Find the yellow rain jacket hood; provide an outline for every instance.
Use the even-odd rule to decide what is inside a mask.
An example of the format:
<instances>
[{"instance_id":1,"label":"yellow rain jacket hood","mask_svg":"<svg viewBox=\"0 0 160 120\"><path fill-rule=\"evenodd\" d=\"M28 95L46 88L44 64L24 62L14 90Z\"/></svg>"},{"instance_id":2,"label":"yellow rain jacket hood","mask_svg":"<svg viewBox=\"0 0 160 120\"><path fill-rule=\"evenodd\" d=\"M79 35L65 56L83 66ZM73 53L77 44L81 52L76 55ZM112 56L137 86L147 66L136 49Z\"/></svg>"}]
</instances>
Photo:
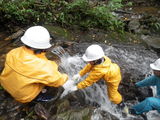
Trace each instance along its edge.
<instances>
[{"instance_id":1,"label":"yellow rain jacket hood","mask_svg":"<svg viewBox=\"0 0 160 120\"><path fill-rule=\"evenodd\" d=\"M122 101L122 97L118 91L118 87L121 80L121 74L119 66L116 64L111 62L111 61L108 57L104 56L105 60L104 62L98 65L94 65L88 64L78 73L82 76L83 76L87 73L89 73L89 74L86 79L78 84L77 87L80 89L85 88L92 85L92 84L96 82L102 78L106 81L108 94L109 98L113 103L118 104Z\"/></svg>"},{"instance_id":2,"label":"yellow rain jacket hood","mask_svg":"<svg viewBox=\"0 0 160 120\"><path fill-rule=\"evenodd\" d=\"M53 61L48 60L45 55L45 53L37 54L35 55L32 50L29 49L23 46L12 50L7 54L6 58L5 67L0 77L0 82L4 89L10 93L17 101L24 103L32 101L36 96L40 93L44 86L58 87L64 84L68 78L67 74L62 74L58 71L58 67L56 63Z\"/></svg>"}]
</instances>

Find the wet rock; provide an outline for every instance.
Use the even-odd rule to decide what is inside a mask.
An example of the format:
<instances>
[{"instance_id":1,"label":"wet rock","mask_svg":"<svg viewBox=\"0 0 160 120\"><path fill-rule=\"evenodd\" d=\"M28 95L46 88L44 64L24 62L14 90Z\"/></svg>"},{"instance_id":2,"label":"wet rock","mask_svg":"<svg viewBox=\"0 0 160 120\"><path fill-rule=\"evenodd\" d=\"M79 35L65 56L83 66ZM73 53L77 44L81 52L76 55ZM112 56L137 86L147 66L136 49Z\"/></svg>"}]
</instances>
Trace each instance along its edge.
<instances>
[{"instance_id":1,"label":"wet rock","mask_svg":"<svg viewBox=\"0 0 160 120\"><path fill-rule=\"evenodd\" d=\"M20 114L22 106L24 105L16 101L12 98L8 96L9 97L4 98L6 99L0 102L0 117L1 117L5 120L12 120L10 119L15 120L16 120L17 115Z\"/></svg>"},{"instance_id":2,"label":"wet rock","mask_svg":"<svg viewBox=\"0 0 160 120\"><path fill-rule=\"evenodd\" d=\"M19 30L6 38L3 40L11 40L16 39L24 33L24 31L25 30L21 29Z\"/></svg>"},{"instance_id":3,"label":"wet rock","mask_svg":"<svg viewBox=\"0 0 160 120\"><path fill-rule=\"evenodd\" d=\"M160 114L156 111L151 111L146 114L148 119L149 120L159 120L160 118Z\"/></svg>"},{"instance_id":4,"label":"wet rock","mask_svg":"<svg viewBox=\"0 0 160 120\"><path fill-rule=\"evenodd\" d=\"M140 31L139 27L140 29L140 24L139 20L135 19L134 19L130 21L129 20L128 27L129 31L135 33L139 33Z\"/></svg>"},{"instance_id":5,"label":"wet rock","mask_svg":"<svg viewBox=\"0 0 160 120\"><path fill-rule=\"evenodd\" d=\"M158 36L151 36L147 35L143 35L141 36L142 40L143 40L150 46L154 48L160 48L160 37Z\"/></svg>"},{"instance_id":6,"label":"wet rock","mask_svg":"<svg viewBox=\"0 0 160 120\"><path fill-rule=\"evenodd\" d=\"M34 108L34 110L40 119L47 120L48 120L49 116L49 112L43 107L44 106L39 103L37 103Z\"/></svg>"},{"instance_id":7,"label":"wet rock","mask_svg":"<svg viewBox=\"0 0 160 120\"><path fill-rule=\"evenodd\" d=\"M57 111L55 115L51 114L54 115L49 119L54 120L83 120L81 119L86 118L86 120L90 120L87 118L89 118L90 110L86 108L87 109L83 108L78 108L78 109L74 107L71 107L69 101L66 99L62 99L64 100L59 101L57 105L56 103L57 109Z\"/></svg>"},{"instance_id":8,"label":"wet rock","mask_svg":"<svg viewBox=\"0 0 160 120\"><path fill-rule=\"evenodd\" d=\"M112 114L106 111L104 111L100 109L95 109L92 114L92 119L95 120L119 120L118 116Z\"/></svg>"}]
</instances>

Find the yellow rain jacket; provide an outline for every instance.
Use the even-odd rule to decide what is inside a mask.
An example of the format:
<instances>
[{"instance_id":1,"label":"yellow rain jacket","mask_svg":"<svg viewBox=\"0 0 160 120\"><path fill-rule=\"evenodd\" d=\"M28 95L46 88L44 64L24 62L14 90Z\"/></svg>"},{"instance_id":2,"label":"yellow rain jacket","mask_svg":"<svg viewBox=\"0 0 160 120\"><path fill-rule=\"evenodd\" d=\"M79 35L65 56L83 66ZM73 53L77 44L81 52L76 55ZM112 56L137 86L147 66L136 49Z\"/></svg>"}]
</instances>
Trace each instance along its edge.
<instances>
[{"instance_id":1,"label":"yellow rain jacket","mask_svg":"<svg viewBox=\"0 0 160 120\"><path fill-rule=\"evenodd\" d=\"M118 87L121 80L121 74L119 66L116 64L111 62L111 60L107 57L105 55L105 61L102 63L98 65L94 65L88 64L79 72L80 76L82 76L86 74L87 73L89 73L88 77L83 81L78 84L77 87L80 89L85 88L92 85L92 84L96 82L102 78L104 79L107 85L107 89L109 98L113 103L118 104L122 101L122 97L118 91Z\"/></svg>"},{"instance_id":2,"label":"yellow rain jacket","mask_svg":"<svg viewBox=\"0 0 160 120\"><path fill-rule=\"evenodd\" d=\"M18 101L22 103L24 103L32 101L41 91L44 87L45 86L58 87L64 84L68 78L67 74L62 74L58 71L58 67L56 63L47 59L44 52L40 54L35 55L32 50L29 49L23 46L12 50L7 54L6 58L5 67L0 77L0 83L6 91L7 91Z\"/></svg>"}]
</instances>

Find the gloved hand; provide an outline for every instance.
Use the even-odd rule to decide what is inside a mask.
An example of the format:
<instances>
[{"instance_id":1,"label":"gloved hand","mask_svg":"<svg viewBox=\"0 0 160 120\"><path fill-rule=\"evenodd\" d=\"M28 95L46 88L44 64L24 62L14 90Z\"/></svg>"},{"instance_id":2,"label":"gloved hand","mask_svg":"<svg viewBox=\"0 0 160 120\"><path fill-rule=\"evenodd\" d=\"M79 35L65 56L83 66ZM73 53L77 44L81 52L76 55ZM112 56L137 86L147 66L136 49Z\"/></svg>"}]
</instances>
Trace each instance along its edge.
<instances>
[{"instance_id":1,"label":"gloved hand","mask_svg":"<svg viewBox=\"0 0 160 120\"><path fill-rule=\"evenodd\" d=\"M81 77L79 74L77 74L73 76L72 79L75 83L78 83Z\"/></svg>"},{"instance_id":2,"label":"gloved hand","mask_svg":"<svg viewBox=\"0 0 160 120\"><path fill-rule=\"evenodd\" d=\"M75 86L75 82L72 80L68 80L61 86L65 89L70 89L70 87Z\"/></svg>"},{"instance_id":3,"label":"gloved hand","mask_svg":"<svg viewBox=\"0 0 160 120\"><path fill-rule=\"evenodd\" d=\"M73 92L77 90L78 90L77 86L74 86L69 89L69 93Z\"/></svg>"},{"instance_id":4,"label":"gloved hand","mask_svg":"<svg viewBox=\"0 0 160 120\"><path fill-rule=\"evenodd\" d=\"M61 98L62 98L68 94L77 90L78 90L77 86L73 85L75 86L71 86L70 88L64 90L60 97Z\"/></svg>"}]
</instances>

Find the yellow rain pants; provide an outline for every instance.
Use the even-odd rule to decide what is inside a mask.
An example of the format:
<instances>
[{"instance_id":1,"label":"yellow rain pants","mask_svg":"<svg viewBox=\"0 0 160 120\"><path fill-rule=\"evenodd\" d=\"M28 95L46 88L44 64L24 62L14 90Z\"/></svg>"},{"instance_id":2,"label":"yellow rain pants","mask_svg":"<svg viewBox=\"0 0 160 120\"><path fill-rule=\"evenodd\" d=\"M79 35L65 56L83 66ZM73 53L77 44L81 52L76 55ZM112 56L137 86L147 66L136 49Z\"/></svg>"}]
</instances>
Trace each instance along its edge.
<instances>
[{"instance_id":1,"label":"yellow rain pants","mask_svg":"<svg viewBox=\"0 0 160 120\"><path fill-rule=\"evenodd\" d=\"M53 61L48 60L45 55L45 53L37 54L35 55L32 50L29 49L23 46L12 50L7 54L5 63L5 67L1 74L0 79L0 83L6 91L10 93L16 100L22 103L24 103L32 101L41 91L44 87L45 86L58 87L64 84L68 78L69 77L65 74L61 74L58 70L58 65Z\"/></svg>"},{"instance_id":2,"label":"yellow rain pants","mask_svg":"<svg viewBox=\"0 0 160 120\"><path fill-rule=\"evenodd\" d=\"M111 61L108 57L104 56L105 60L104 62L98 65L96 65L92 66L91 64L87 64L79 73L82 77L83 76L87 73L89 73L89 74L85 80L79 83L78 83L77 87L80 89L85 88L92 85L92 84L96 82L102 78L104 79L107 85L107 89L109 98L113 103L118 104L122 101L122 97L120 93L118 91L118 87L121 80L121 74L119 66L116 64L111 62Z\"/></svg>"}]
</instances>

